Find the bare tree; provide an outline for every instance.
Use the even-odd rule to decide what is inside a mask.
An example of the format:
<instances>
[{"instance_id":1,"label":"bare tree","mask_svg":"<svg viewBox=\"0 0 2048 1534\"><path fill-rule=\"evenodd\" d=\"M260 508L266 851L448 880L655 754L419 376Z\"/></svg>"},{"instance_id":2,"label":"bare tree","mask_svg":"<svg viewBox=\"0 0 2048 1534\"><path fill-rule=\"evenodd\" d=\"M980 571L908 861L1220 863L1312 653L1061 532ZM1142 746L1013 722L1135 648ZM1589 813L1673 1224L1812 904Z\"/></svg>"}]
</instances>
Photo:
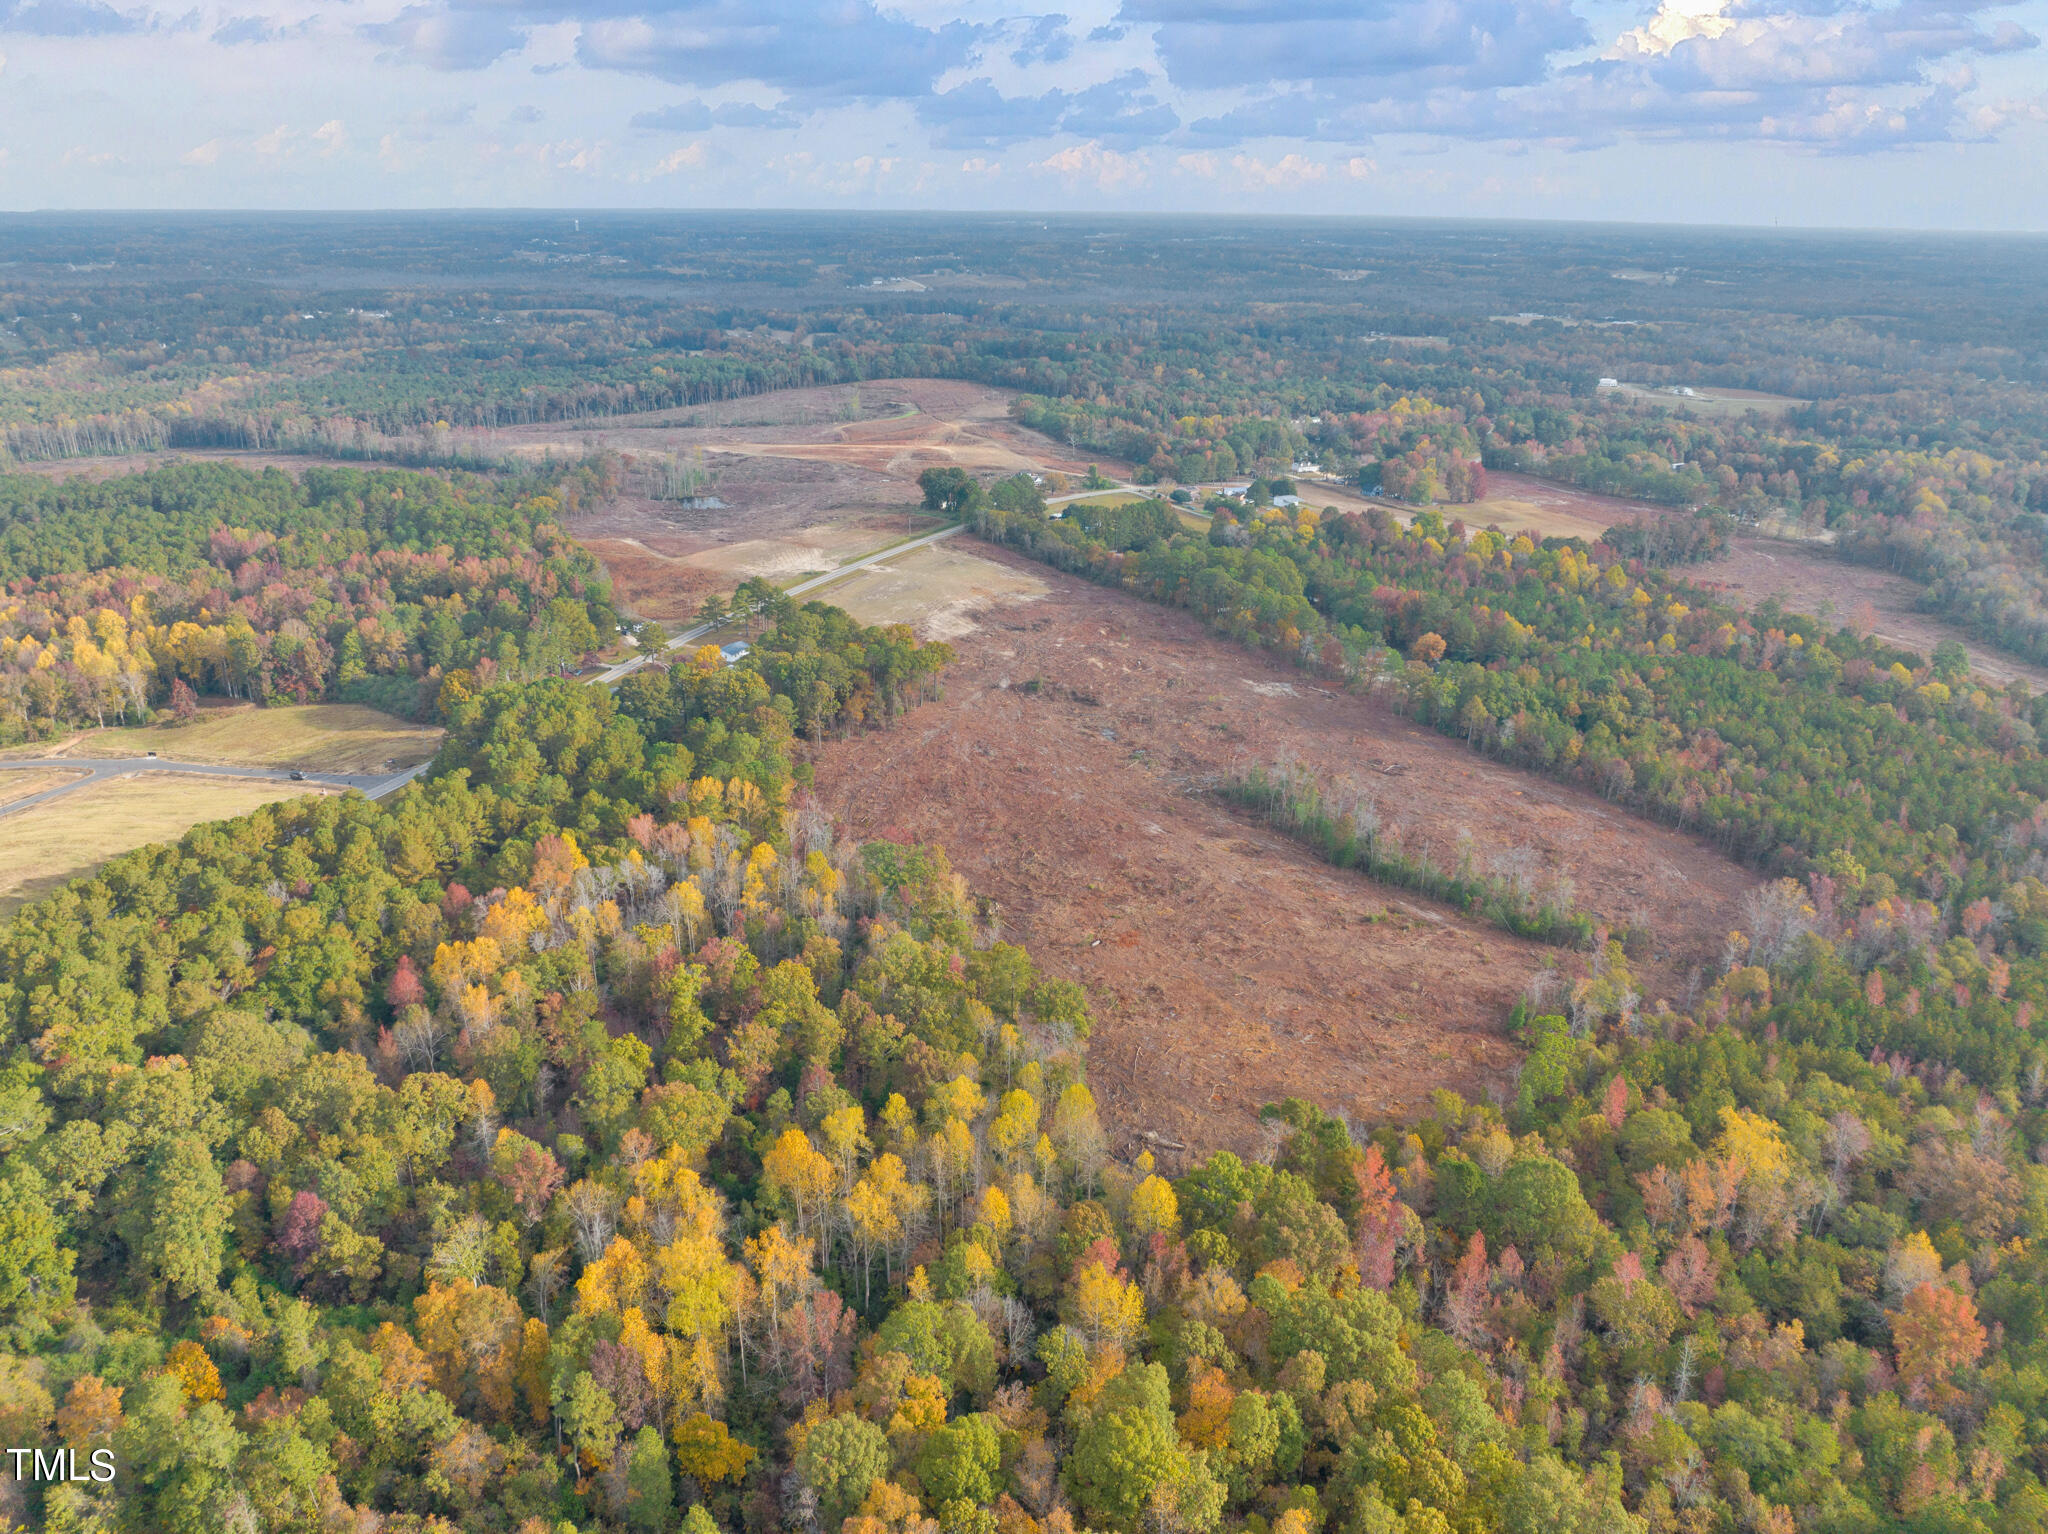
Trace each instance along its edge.
<instances>
[{"instance_id":1,"label":"bare tree","mask_svg":"<svg viewBox=\"0 0 2048 1534\"><path fill-rule=\"evenodd\" d=\"M588 1179L582 1179L572 1186L567 1196L567 1207L579 1253L586 1264L596 1261L609 1245L615 1230L615 1200L609 1190Z\"/></svg>"},{"instance_id":2,"label":"bare tree","mask_svg":"<svg viewBox=\"0 0 2048 1534\"><path fill-rule=\"evenodd\" d=\"M1752 890L1743 897L1739 909L1751 937L1751 961L1769 968L1787 957L1806 934L1812 930L1812 913L1801 886L1788 879L1780 879Z\"/></svg>"},{"instance_id":3,"label":"bare tree","mask_svg":"<svg viewBox=\"0 0 2048 1534\"><path fill-rule=\"evenodd\" d=\"M446 1023L424 1007L415 1005L406 1009L393 1030L393 1040L408 1071L428 1072L435 1069L439 1050L451 1031Z\"/></svg>"},{"instance_id":4,"label":"bare tree","mask_svg":"<svg viewBox=\"0 0 2048 1534\"><path fill-rule=\"evenodd\" d=\"M557 1247L537 1251L529 1263L528 1288L536 1312L543 1324L549 1324L551 1301L563 1289L567 1274L564 1249Z\"/></svg>"}]
</instances>

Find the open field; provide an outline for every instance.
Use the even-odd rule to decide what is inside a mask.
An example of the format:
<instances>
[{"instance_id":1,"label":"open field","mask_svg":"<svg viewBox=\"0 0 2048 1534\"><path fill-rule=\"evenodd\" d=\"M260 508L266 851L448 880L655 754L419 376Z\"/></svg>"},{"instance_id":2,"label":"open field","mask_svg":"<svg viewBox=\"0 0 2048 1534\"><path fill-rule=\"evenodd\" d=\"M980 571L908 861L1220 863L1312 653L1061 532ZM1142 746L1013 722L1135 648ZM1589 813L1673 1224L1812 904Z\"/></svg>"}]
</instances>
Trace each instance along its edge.
<instances>
[{"instance_id":1,"label":"open field","mask_svg":"<svg viewBox=\"0 0 2048 1534\"><path fill-rule=\"evenodd\" d=\"M1030 568L980 557L980 545L963 546L964 539L917 549L899 560L880 561L817 593L866 624L909 623L921 638L954 641L977 630L981 617L997 609L1038 600L1047 590L1046 582Z\"/></svg>"},{"instance_id":2,"label":"open field","mask_svg":"<svg viewBox=\"0 0 2048 1534\"><path fill-rule=\"evenodd\" d=\"M1052 509L1057 511L1076 506L1114 507L1138 503L1155 497L1128 491L1110 490L1083 495L1060 497Z\"/></svg>"},{"instance_id":3,"label":"open field","mask_svg":"<svg viewBox=\"0 0 2048 1534\"><path fill-rule=\"evenodd\" d=\"M1232 768L1287 759L1370 786L1384 813L1449 861L1464 829L1483 858L1528 847L1548 873L1573 879L1580 907L1651 926L1657 953L1637 968L1647 998L1681 995L1691 968L1710 962L1755 877L1692 838L1635 819L1592 795L1496 765L1368 700L1342 695L1206 632L1192 617L1072 579L980 544L960 548L1040 582L1045 594L1027 604L1003 597L957 645L943 700L922 706L891 730L828 743L816 754L817 794L856 836L940 842L972 885L997 900L1006 930L1052 972L1086 984L1099 1011L1090 1072L1118 1134L1156 1133L1196 1148L1255 1146L1259 1107L1291 1093L1374 1120L1420 1107L1431 1090L1504 1091L1518 1056L1501 1030L1515 996L1556 952L1340 870L1222 805L1206 790Z\"/></svg>"},{"instance_id":4,"label":"open field","mask_svg":"<svg viewBox=\"0 0 2048 1534\"><path fill-rule=\"evenodd\" d=\"M871 513L795 530L783 536L752 538L678 555L661 554L636 538L582 538L583 545L604 562L620 599L636 615L671 624L688 624L707 594L729 592L743 580L762 575L783 586L833 570L854 559L944 525L942 519L920 513L913 515Z\"/></svg>"},{"instance_id":5,"label":"open field","mask_svg":"<svg viewBox=\"0 0 2048 1534\"><path fill-rule=\"evenodd\" d=\"M949 466L1002 473L1049 467L1067 473L1084 473L1088 463L1048 438L1017 425L1009 416L1012 392L968 382L931 379L894 379L780 392L775 395L569 425L555 423L459 434L462 442L484 452L573 455L596 448L634 455L674 454L692 460L701 452L717 478L708 492L726 500L722 457L769 457L850 467L909 483L926 467ZM1122 472L1122 466L1105 466L1105 472Z\"/></svg>"},{"instance_id":6,"label":"open field","mask_svg":"<svg viewBox=\"0 0 2048 1534\"><path fill-rule=\"evenodd\" d=\"M1532 537L1577 536L1592 541L1616 523L1636 518L1651 519L1678 514L1672 508L1591 492L1512 472L1488 471L1488 496L1467 506L1441 509L1446 517L1461 519L1471 528L1496 526L1509 533L1528 532Z\"/></svg>"},{"instance_id":7,"label":"open field","mask_svg":"<svg viewBox=\"0 0 2048 1534\"><path fill-rule=\"evenodd\" d=\"M341 773L370 773L407 767L431 758L443 733L355 704L315 704L265 709L241 704L206 708L188 725L86 731L63 740L15 748L0 756L43 757L75 755L89 757L141 756L153 750L165 758L227 765L293 768Z\"/></svg>"},{"instance_id":8,"label":"open field","mask_svg":"<svg viewBox=\"0 0 2048 1534\"><path fill-rule=\"evenodd\" d=\"M121 853L152 842L175 840L196 823L238 816L263 804L325 791L313 785L144 773L89 787L8 819L0 836L0 919L5 919L23 904L55 890Z\"/></svg>"},{"instance_id":9,"label":"open field","mask_svg":"<svg viewBox=\"0 0 2048 1534\"><path fill-rule=\"evenodd\" d=\"M1612 524L1632 518L1673 515L1670 508L1601 495L1531 477L1502 471L1488 471L1489 495L1477 502L1434 506L1447 521L1460 520L1472 531L1493 525L1510 534L1525 532L1533 537L1558 536L1597 540ZM1340 511L1361 512L1376 506L1408 522L1418 508L1379 496L1367 496L1349 482L1304 478L1297 481L1297 491L1307 505L1319 508L1335 505Z\"/></svg>"},{"instance_id":10,"label":"open field","mask_svg":"<svg viewBox=\"0 0 2048 1534\"><path fill-rule=\"evenodd\" d=\"M1869 628L1878 638L1928 657L1943 640L1954 639L1968 651L1973 668L1983 677L2000 686L2018 677L2035 690L2048 689L2048 669L1987 646L1939 617L1915 609L1921 588L1909 580L1837 558L1823 549L1756 537L1735 537L1728 553L1715 561L1677 568L1674 574L1718 592L1725 599L1750 607L1775 595L1788 609Z\"/></svg>"},{"instance_id":11,"label":"open field","mask_svg":"<svg viewBox=\"0 0 2048 1534\"><path fill-rule=\"evenodd\" d=\"M1760 391L1697 385L1691 394L1677 394L1662 386L1648 386L1622 381L1612 386L1603 385L1599 392L1606 398L1663 408L1698 417L1733 419L1755 412L1767 416L1777 416L1810 401Z\"/></svg>"}]
</instances>

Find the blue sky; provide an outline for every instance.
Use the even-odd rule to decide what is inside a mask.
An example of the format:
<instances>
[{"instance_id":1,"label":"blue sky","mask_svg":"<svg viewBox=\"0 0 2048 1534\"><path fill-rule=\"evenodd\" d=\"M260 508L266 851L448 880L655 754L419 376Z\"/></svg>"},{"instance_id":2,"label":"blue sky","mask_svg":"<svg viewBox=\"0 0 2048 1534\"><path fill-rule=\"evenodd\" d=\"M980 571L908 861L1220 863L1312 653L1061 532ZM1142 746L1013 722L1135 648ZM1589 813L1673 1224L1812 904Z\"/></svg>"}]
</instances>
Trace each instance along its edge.
<instances>
[{"instance_id":1,"label":"blue sky","mask_svg":"<svg viewBox=\"0 0 2048 1534\"><path fill-rule=\"evenodd\" d=\"M0 0L0 207L798 207L1273 211L2048 230L2048 0L1666 0L1650 5L1571 0L1059 0L1060 8L853 0L468 0Z\"/></svg>"}]
</instances>

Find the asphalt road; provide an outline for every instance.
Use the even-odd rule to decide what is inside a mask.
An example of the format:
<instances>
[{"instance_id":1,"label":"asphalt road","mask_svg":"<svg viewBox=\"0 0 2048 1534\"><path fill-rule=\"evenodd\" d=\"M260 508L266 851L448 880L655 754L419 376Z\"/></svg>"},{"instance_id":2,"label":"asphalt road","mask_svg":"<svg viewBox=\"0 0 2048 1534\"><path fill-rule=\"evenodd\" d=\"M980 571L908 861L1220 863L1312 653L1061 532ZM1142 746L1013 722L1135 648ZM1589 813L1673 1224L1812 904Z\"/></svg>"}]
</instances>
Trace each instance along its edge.
<instances>
[{"instance_id":1,"label":"asphalt road","mask_svg":"<svg viewBox=\"0 0 2048 1534\"><path fill-rule=\"evenodd\" d=\"M303 771L299 780L293 778L291 769L239 766L175 761L149 757L117 758L55 757L51 758L0 760L0 772L17 769L53 769L80 772L84 775L0 807L0 819L100 782L137 774L157 772L304 783L361 790L369 798L380 798L411 781L427 768L427 762L395 774L344 774Z\"/></svg>"}]
</instances>

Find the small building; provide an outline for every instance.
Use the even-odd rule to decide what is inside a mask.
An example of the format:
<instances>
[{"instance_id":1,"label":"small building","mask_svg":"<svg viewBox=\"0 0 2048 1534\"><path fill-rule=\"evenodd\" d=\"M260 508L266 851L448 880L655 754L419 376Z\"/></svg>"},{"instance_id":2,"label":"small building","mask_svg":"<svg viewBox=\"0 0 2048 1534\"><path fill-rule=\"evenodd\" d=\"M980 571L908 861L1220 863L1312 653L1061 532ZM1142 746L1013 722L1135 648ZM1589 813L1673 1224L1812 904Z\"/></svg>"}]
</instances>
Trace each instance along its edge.
<instances>
[{"instance_id":1,"label":"small building","mask_svg":"<svg viewBox=\"0 0 2048 1534\"><path fill-rule=\"evenodd\" d=\"M727 666L735 665L751 653L751 645L744 641L732 641L720 647L720 655Z\"/></svg>"}]
</instances>

